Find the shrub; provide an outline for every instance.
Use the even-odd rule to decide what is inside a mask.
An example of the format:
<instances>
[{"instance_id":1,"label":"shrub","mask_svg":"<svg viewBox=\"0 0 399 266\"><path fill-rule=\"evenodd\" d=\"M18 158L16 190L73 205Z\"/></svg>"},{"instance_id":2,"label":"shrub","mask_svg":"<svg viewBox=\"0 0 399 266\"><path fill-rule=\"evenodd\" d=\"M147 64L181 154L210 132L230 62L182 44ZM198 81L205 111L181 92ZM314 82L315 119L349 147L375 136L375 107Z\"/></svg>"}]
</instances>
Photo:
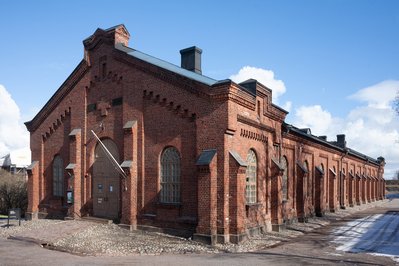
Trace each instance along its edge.
<instances>
[{"instance_id":1,"label":"shrub","mask_svg":"<svg viewBox=\"0 0 399 266\"><path fill-rule=\"evenodd\" d=\"M8 214L8 210L12 208L20 208L22 216L24 214L27 208L28 202L27 187L27 183L26 178L24 174L12 174L0 168L0 214Z\"/></svg>"}]
</instances>

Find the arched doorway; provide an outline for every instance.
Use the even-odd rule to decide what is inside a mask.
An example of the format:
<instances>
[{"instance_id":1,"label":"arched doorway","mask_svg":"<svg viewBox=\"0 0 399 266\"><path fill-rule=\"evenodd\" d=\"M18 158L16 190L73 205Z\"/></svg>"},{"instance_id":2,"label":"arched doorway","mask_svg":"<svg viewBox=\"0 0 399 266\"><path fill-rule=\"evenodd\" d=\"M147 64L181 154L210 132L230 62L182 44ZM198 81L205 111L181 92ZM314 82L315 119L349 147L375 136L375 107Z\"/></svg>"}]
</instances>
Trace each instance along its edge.
<instances>
[{"instance_id":1,"label":"arched doorway","mask_svg":"<svg viewBox=\"0 0 399 266\"><path fill-rule=\"evenodd\" d=\"M114 219L118 218L120 207L120 179L118 171L115 168L107 154L104 150L100 143L98 143L94 153L95 159L93 167L93 216ZM110 139L104 139L102 142L118 163L119 161L119 153L116 144Z\"/></svg>"}]
</instances>

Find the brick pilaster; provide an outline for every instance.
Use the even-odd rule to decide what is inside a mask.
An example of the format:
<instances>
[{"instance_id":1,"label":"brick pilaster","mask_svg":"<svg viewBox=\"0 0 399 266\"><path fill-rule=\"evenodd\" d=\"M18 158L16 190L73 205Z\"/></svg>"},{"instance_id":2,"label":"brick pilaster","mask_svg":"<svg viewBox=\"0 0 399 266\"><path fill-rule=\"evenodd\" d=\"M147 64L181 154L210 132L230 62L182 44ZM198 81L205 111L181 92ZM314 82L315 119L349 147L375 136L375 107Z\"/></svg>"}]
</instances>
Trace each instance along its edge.
<instances>
[{"instance_id":1,"label":"brick pilaster","mask_svg":"<svg viewBox=\"0 0 399 266\"><path fill-rule=\"evenodd\" d=\"M198 179L198 223L194 237L195 239L213 244L217 243L217 172L217 157L216 152L212 157L210 161L205 163L197 163ZM204 152L200 155L204 154Z\"/></svg>"},{"instance_id":2,"label":"brick pilaster","mask_svg":"<svg viewBox=\"0 0 399 266\"><path fill-rule=\"evenodd\" d=\"M138 148L137 137L137 121L129 121L123 126L124 134L124 160L121 166L127 175L127 179L122 181L122 223L130 225L132 230L137 230L137 189L138 163L137 152Z\"/></svg>"},{"instance_id":3,"label":"brick pilaster","mask_svg":"<svg viewBox=\"0 0 399 266\"><path fill-rule=\"evenodd\" d=\"M38 161L34 161L27 169L28 175L28 206L27 210L26 215L28 219L37 219L38 217L39 194L39 163Z\"/></svg>"},{"instance_id":4,"label":"brick pilaster","mask_svg":"<svg viewBox=\"0 0 399 266\"><path fill-rule=\"evenodd\" d=\"M230 151L229 162L229 176L230 180L229 184L230 188L229 206L230 222L229 224L230 228L230 242L234 243L238 243L245 239L246 236L245 231L245 221L246 217L245 202L245 196L246 164L235 152L231 153Z\"/></svg>"},{"instance_id":5,"label":"brick pilaster","mask_svg":"<svg viewBox=\"0 0 399 266\"><path fill-rule=\"evenodd\" d=\"M70 150L69 159L69 164L66 170L71 174L72 182L69 184L72 185L73 193L73 205L70 210L72 217L77 218L81 216L81 212L82 202L81 197L82 181L81 164L82 166L81 153L81 128L77 129L73 129L69 135L69 146Z\"/></svg>"}]
</instances>

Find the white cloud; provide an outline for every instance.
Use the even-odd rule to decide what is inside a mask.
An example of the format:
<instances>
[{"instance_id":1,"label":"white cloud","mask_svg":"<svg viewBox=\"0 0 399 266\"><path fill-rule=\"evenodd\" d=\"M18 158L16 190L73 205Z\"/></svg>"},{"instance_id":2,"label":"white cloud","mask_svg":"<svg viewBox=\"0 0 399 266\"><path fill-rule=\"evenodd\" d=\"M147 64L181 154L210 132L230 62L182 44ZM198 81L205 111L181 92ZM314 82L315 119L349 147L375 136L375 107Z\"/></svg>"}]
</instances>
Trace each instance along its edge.
<instances>
[{"instance_id":1,"label":"white cloud","mask_svg":"<svg viewBox=\"0 0 399 266\"><path fill-rule=\"evenodd\" d=\"M317 135L325 135L329 128L331 124L332 118L331 114L327 111L323 110L320 105L316 105L312 106L302 106L296 109L295 115L296 117L295 126L302 128L311 128L312 134Z\"/></svg>"},{"instance_id":2,"label":"white cloud","mask_svg":"<svg viewBox=\"0 0 399 266\"><path fill-rule=\"evenodd\" d=\"M349 96L349 98L365 102L371 107L384 109L388 108L399 90L399 80L387 80L371 86L360 90L354 94Z\"/></svg>"},{"instance_id":3,"label":"white cloud","mask_svg":"<svg viewBox=\"0 0 399 266\"><path fill-rule=\"evenodd\" d=\"M12 151L17 149L29 147L29 136L28 132L22 124L20 117L20 112L19 108L9 93L3 85L0 85L0 146L0 157Z\"/></svg>"},{"instance_id":4,"label":"white cloud","mask_svg":"<svg viewBox=\"0 0 399 266\"><path fill-rule=\"evenodd\" d=\"M292 102L290 101L286 101L288 102L284 102L286 103L282 105L282 108L288 112L290 112L292 107Z\"/></svg>"},{"instance_id":5,"label":"white cloud","mask_svg":"<svg viewBox=\"0 0 399 266\"><path fill-rule=\"evenodd\" d=\"M349 147L375 158L382 156L386 159L387 164L385 168L385 178L391 178L395 171L399 169L399 119L396 114L391 105L399 89L399 81L389 80L360 90L348 98L358 100L365 104L354 108L345 118L333 117L332 114L318 105L308 106L302 106L296 109L295 116L293 119L293 124L298 127L310 127L313 135L327 135L330 141L336 140L336 134L345 134L347 142Z\"/></svg>"},{"instance_id":6,"label":"white cloud","mask_svg":"<svg viewBox=\"0 0 399 266\"><path fill-rule=\"evenodd\" d=\"M275 79L274 73L272 70L268 70L249 66L244 66L246 67L241 68L237 74L230 76L230 79L237 83L240 83L249 79L255 79L273 91L273 102L276 103L278 102L278 97L285 93L286 89L284 82L280 80Z\"/></svg>"}]
</instances>

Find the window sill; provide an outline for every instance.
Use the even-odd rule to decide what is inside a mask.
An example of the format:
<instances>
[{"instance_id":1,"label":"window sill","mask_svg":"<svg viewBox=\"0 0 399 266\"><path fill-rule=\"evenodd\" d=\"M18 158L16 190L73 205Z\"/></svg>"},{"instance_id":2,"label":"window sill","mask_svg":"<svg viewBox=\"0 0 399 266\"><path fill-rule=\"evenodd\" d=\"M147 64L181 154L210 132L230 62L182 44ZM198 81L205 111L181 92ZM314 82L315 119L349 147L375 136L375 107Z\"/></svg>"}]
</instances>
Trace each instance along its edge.
<instances>
[{"instance_id":1,"label":"window sill","mask_svg":"<svg viewBox=\"0 0 399 266\"><path fill-rule=\"evenodd\" d=\"M248 203L245 205L251 207L254 206L258 206L262 204L260 203Z\"/></svg>"},{"instance_id":2,"label":"window sill","mask_svg":"<svg viewBox=\"0 0 399 266\"><path fill-rule=\"evenodd\" d=\"M263 205L260 203L252 203L244 205L246 206L246 210L248 211L250 209L258 209Z\"/></svg>"}]
</instances>

